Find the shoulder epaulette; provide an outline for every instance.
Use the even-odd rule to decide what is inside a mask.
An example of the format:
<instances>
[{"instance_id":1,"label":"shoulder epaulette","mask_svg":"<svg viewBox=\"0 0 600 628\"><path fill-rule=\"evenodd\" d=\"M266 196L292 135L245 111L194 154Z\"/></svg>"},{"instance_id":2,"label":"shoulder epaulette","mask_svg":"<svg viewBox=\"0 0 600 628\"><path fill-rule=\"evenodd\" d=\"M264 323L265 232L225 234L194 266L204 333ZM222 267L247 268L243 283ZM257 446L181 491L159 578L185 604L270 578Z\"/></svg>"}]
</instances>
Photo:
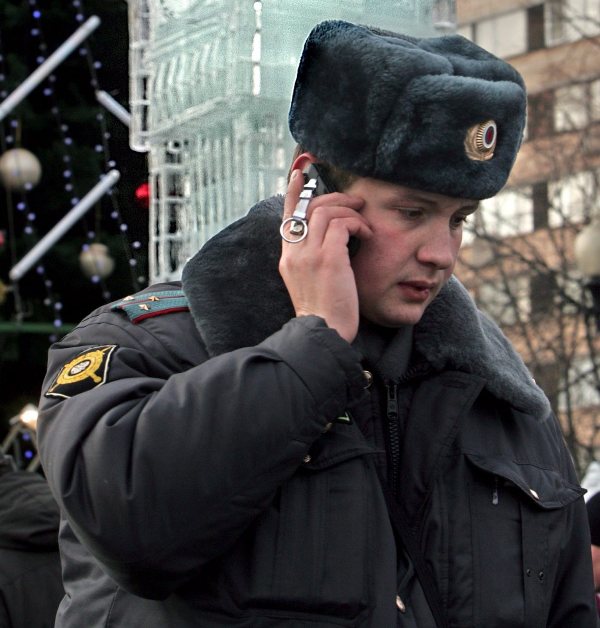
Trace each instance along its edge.
<instances>
[{"instance_id":1,"label":"shoulder epaulette","mask_svg":"<svg viewBox=\"0 0 600 628\"><path fill-rule=\"evenodd\" d=\"M130 321L136 324L147 318L169 313L189 310L189 306L187 298L182 290L170 290L168 291L147 292L125 297L111 305L111 310L124 312L128 317Z\"/></svg>"}]
</instances>

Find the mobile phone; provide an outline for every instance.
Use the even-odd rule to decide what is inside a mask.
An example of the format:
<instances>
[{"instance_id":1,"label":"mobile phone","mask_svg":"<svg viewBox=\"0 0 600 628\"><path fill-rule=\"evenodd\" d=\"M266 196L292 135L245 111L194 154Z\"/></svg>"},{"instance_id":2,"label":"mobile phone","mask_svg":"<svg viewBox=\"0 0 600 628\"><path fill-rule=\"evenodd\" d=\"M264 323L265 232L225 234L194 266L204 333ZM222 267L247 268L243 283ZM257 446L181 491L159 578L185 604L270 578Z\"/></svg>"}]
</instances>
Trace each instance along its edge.
<instances>
[{"instance_id":1,"label":"mobile phone","mask_svg":"<svg viewBox=\"0 0 600 628\"><path fill-rule=\"evenodd\" d=\"M305 183L312 179L316 179L316 190L315 188L314 196L330 193L336 191L335 188L322 169L315 163L311 163L303 171ZM355 236L350 236L349 240L347 245L350 257L354 256L360 247L360 240Z\"/></svg>"}]
</instances>

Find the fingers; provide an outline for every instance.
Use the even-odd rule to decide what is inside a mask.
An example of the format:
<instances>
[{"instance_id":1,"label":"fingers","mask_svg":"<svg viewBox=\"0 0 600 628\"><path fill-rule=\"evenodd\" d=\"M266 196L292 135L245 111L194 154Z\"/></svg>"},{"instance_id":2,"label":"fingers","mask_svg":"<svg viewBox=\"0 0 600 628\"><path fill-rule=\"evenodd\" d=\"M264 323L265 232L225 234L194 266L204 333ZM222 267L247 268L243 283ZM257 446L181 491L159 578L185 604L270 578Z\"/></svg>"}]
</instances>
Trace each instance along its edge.
<instances>
[{"instance_id":1,"label":"fingers","mask_svg":"<svg viewBox=\"0 0 600 628\"><path fill-rule=\"evenodd\" d=\"M334 192L312 198L308 206L306 221L310 223L308 229L311 235L302 243L306 246L309 240L312 247L321 246L329 229L336 231L341 228L339 236L346 242L351 234L361 238L368 238L372 235L368 223L359 214L364 204L364 200L359 197L343 193ZM304 178L300 170L294 170L291 175L284 206L283 222L292 217L297 206L300 194L304 186ZM295 245L304 240L303 238L293 242L284 242L283 246Z\"/></svg>"},{"instance_id":2,"label":"fingers","mask_svg":"<svg viewBox=\"0 0 600 628\"><path fill-rule=\"evenodd\" d=\"M366 220L355 210L345 206L323 206L314 208L310 216L309 227L311 236L309 245L322 246L328 243L339 242L346 244L350 236L355 236L361 239L369 239L372 235L372 231Z\"/></svg>"}]
</instances>

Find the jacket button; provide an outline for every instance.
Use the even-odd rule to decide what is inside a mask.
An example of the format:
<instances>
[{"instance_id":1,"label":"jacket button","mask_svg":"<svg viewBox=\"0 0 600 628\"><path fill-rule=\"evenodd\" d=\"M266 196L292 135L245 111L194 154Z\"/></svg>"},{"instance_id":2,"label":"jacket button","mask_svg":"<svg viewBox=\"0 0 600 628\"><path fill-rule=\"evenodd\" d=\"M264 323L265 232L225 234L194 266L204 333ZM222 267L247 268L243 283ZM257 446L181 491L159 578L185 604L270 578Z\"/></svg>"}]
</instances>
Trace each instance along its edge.
<instances>
[{"instance_id":1,"label":"jacket button","mask_svg":"<svg viewBox=\"0 0 600 628\"><path fill-rule=\"evenodd\" d=\"M396 605L398 609L401 613L405 613L406 611L406 607L404 603L399 595L397 595L396 598Z\"/></svg>"},{"instance_id":2,"label":"jacket button","mask_svg":"<svg viewBox=\"0 0 600 628\"><path fill-rule=\"evenodd\" d=\"M308 454L304 456L303 461L305 463L309 463L312 459L311 455Z\"/></svg>"},{"instance_id":3,"label":"jacket button","mask_svg":"<svg viewBox=\"0 0 600 628\"><path fill-rule=\"evenodd\" d=\"M527 569L526 572L527 577L531 577L532 573L532 570L531 569Z\"/></svg>"},{"instance_id":4,"label":"jacket button","mask_svg":"<svg viewBox=\"0 0 600 628\"><path fill-rule=\"evenodd\" d=\"M370 387L373 381L373 376L371 372L367 370L363 370L363 375L365 379L365 384L364 388L366 389Z\"/></svg>"},{"instance_id":5,"label":"jacket button","mask_svg":"<svg viewBox=\"0 0 600 628\"><path fill-rule=\"evenodd\" d=\"M538 579L541 581L543 581L545 577L545 575L544 571L540 571L538 574Z\"/></svg>"}]
</instances>

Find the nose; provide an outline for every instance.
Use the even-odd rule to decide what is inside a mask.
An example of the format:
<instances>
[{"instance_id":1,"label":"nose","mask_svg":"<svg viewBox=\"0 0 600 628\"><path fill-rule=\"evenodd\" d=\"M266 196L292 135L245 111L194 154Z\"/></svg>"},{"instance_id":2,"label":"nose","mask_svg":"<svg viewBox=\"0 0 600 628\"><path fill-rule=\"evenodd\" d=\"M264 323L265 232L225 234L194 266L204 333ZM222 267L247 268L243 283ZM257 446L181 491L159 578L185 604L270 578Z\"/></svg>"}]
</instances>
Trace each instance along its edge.
<instances>
[{"instance_id":1,"label":"nose","mask_svg":"<svg viewBox=\"0 0 600 628\"><path fill-rule=\"evenodd\" d=\"M447 222L443 224L435 225L430 224L424 233L422 242L417 252L417 258L420 263L434 267L440 270L445 270L454 266L462 238L460 233L449 228Z\"/></svg>"}]
</instances>

